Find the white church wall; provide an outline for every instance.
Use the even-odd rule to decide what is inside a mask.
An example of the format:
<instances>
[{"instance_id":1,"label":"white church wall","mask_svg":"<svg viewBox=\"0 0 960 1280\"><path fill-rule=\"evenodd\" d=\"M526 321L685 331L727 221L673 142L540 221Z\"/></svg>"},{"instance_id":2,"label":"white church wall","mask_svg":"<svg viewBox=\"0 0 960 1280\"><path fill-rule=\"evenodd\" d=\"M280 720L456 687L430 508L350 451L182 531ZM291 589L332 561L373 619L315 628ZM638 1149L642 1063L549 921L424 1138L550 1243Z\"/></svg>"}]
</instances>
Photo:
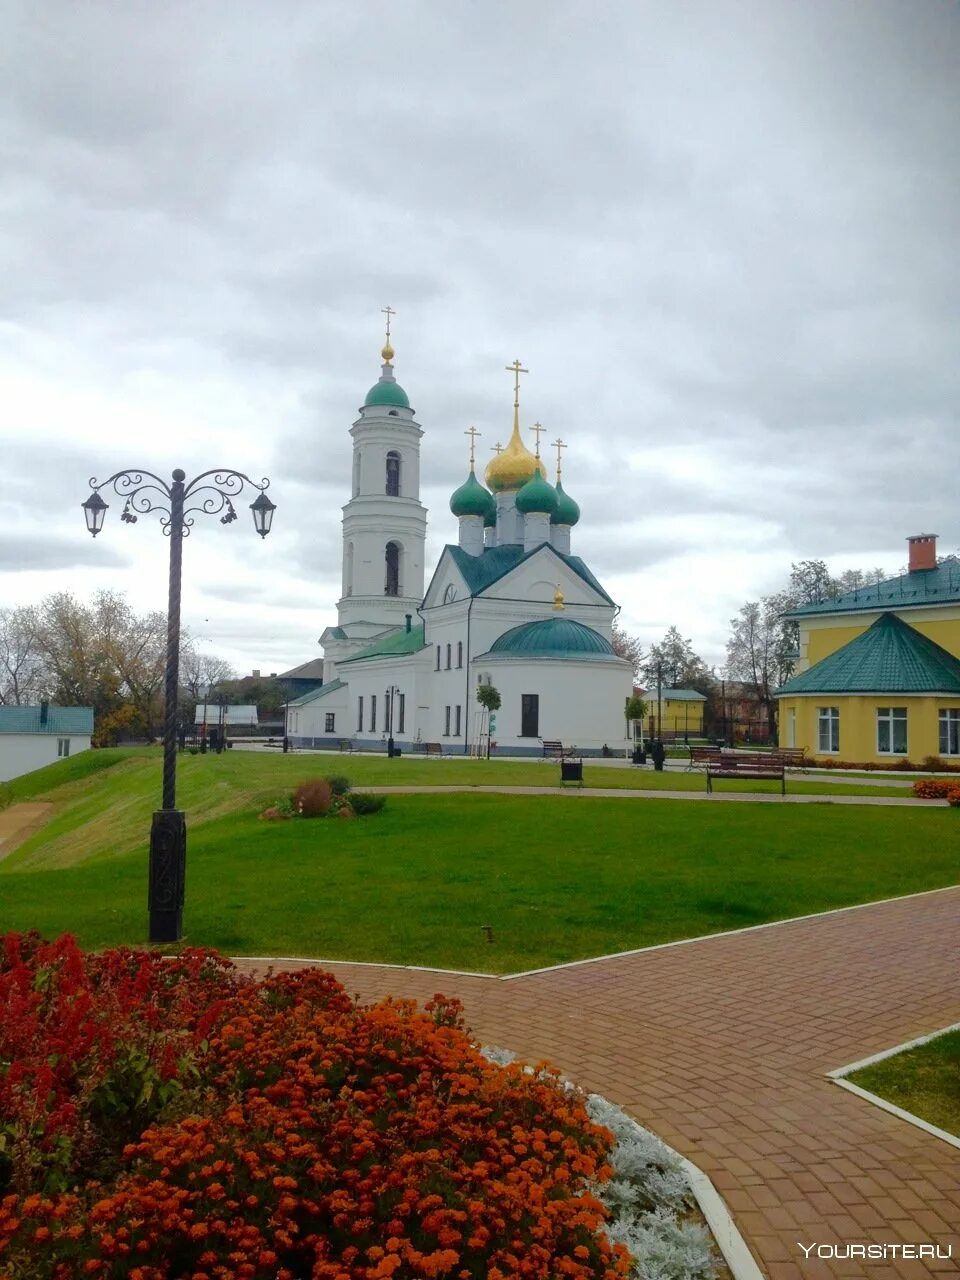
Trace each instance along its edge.
<instances>
[{"instance_id":1,"label":"white church wall","mask_svg":"<svg viewBox=\"0 0 960 1280\"><path fill-rule=\"evenodd\" d=\"M479 673L488 673L501 696L502 706L496 714L496 729L493 736L497 744L497 754L542 754L542 740L560 740L566 748L574 746L589 754L600 754L604 745L614 751L623 749L625 732L624 705L632 690L632 674L627 664L589 661L499 658L492 656L477 659L474 665L474 687ZM524 738L521 733L521 699L523 694L536 694L539 699L538 735Z\"/></svg>"}]
</instances>

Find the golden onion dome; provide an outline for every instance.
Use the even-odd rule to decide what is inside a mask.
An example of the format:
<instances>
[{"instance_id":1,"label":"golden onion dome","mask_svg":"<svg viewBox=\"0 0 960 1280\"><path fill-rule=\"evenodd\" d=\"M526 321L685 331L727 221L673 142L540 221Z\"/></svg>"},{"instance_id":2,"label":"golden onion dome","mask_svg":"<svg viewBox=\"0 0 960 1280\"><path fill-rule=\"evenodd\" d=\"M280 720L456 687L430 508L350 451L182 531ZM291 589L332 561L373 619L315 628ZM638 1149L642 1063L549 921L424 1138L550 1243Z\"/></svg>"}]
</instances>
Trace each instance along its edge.
<instances>
[{"instance_id":1,"label":"golden onion dome","mask_svg":"<svg viewBox=\"0 0 960 1280\"><path fill-rule=\"evenodd\" d=\"M515 417L513 431L507 446L489 462L485 472L485 482L487 487L494 492L519 489L539 472L545 479L545 470L542 462L527 449L521 439L517 418Z\"/></svg>"}]
</instances>

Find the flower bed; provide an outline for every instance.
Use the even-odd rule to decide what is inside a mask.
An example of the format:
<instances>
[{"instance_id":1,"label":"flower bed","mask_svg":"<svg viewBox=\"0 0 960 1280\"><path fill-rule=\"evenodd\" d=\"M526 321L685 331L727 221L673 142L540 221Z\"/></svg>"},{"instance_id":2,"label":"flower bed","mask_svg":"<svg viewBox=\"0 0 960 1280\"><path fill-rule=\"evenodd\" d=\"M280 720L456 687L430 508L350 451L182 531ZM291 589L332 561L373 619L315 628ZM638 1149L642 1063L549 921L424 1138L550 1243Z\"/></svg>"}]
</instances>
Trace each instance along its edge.
<instances>
[{"instance_id":1,"label":"flower bed","mask_svg":"<svg viewBox=\"0 0 960 1280\"><path fill-rule=\"evenodd\" d=\"M464 1032L458 1003L436 996L422 1011L406 1000L359 1006L330 975L316 969L244 981L217 955L195 950L171 960L128 950L85 957L68 936L53 943L8 935L0 955L0 1276L14 1280L97 1278L300 1280L404 1280L408 1277L557 1277L611 1279L632 1274L629 1230L613 1222L615 1242L605 1230L617 1202L640 1195L629 1187L629 1159L613 1173L607 1159L614 1141L603 1115L546 1071L490 1063Z\"/></svg>"},{"instance_id":2,"label":"flower bed","mask_svg":"<svg viewBox=\"0 0 960 1280\"><path fill-rule=\"evenodd\" d=\"M953 807L960 807L960 783L952 779L922 779L915 782L912 787L912 792L915 797L927 799L947 799Z\"/></svg>"}]
</instances>

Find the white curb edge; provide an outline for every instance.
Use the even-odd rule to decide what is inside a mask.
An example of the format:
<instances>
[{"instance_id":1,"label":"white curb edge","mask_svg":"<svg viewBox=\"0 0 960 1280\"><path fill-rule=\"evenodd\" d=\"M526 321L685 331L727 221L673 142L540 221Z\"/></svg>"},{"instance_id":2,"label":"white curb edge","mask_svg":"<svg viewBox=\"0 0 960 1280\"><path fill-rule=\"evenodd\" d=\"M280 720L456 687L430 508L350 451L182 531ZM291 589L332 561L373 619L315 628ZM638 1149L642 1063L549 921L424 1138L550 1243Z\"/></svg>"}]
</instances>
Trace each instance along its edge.
<instances>
[{"instance_id":1,"label":"white curb edge","mask_svg":"<svg viewBox=\"0 0 960 1280\"><path fill-rule=\"evenodd\" d=\"M675 1152L694 1196L721 1252L735 1280L764 1280L764 1276L738 1228L726 1204L708 1176L697 1166Z\"/></svg>"},{"instance_id":2,"label":"white curb edge","mask_svg":"<svg viewBox=\"0 0 960 1280\"><path fill-rule=\"evenodd\" d=\"M847 1080L846 1076L881 1061L931 1041L943 1035L960 1029L960 1021L900 1044L855 1062L825 1073L828 1080L900 1119L959 1149L960 1138L924 1120L918 1116Z\"/></svg>"}]
</instances>

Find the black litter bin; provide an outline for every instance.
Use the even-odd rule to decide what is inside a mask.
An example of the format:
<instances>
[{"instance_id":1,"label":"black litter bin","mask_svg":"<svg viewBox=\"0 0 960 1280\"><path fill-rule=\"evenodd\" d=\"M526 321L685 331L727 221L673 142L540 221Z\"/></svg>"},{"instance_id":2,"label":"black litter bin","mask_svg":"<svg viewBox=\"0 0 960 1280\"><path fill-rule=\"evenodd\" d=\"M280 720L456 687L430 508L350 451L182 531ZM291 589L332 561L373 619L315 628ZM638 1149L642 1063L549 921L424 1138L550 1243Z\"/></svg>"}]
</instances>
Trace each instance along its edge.
<instances>
[{"instance_id":1,"label":"black litter bin","mask_svg":"<svg viewBox=\"0 0 960 1280\"><path fill-rule=\"evenodd\" d=\"M576 783L581 786L583 785L583 764L582 760L563 760L561 763L561 784L570 783Z\"/></svg>"},{"instance_id":2,"label":"black litter bin","mask_svg":"<svg viewBox=\"0 0 960 1280\"><path fill-rule=\"evenodd\" d=\"M646 750L640 747L635 747L632 754L632 763L636 765L644 765L646 762Z\"/></svg>"}]
</instances>

